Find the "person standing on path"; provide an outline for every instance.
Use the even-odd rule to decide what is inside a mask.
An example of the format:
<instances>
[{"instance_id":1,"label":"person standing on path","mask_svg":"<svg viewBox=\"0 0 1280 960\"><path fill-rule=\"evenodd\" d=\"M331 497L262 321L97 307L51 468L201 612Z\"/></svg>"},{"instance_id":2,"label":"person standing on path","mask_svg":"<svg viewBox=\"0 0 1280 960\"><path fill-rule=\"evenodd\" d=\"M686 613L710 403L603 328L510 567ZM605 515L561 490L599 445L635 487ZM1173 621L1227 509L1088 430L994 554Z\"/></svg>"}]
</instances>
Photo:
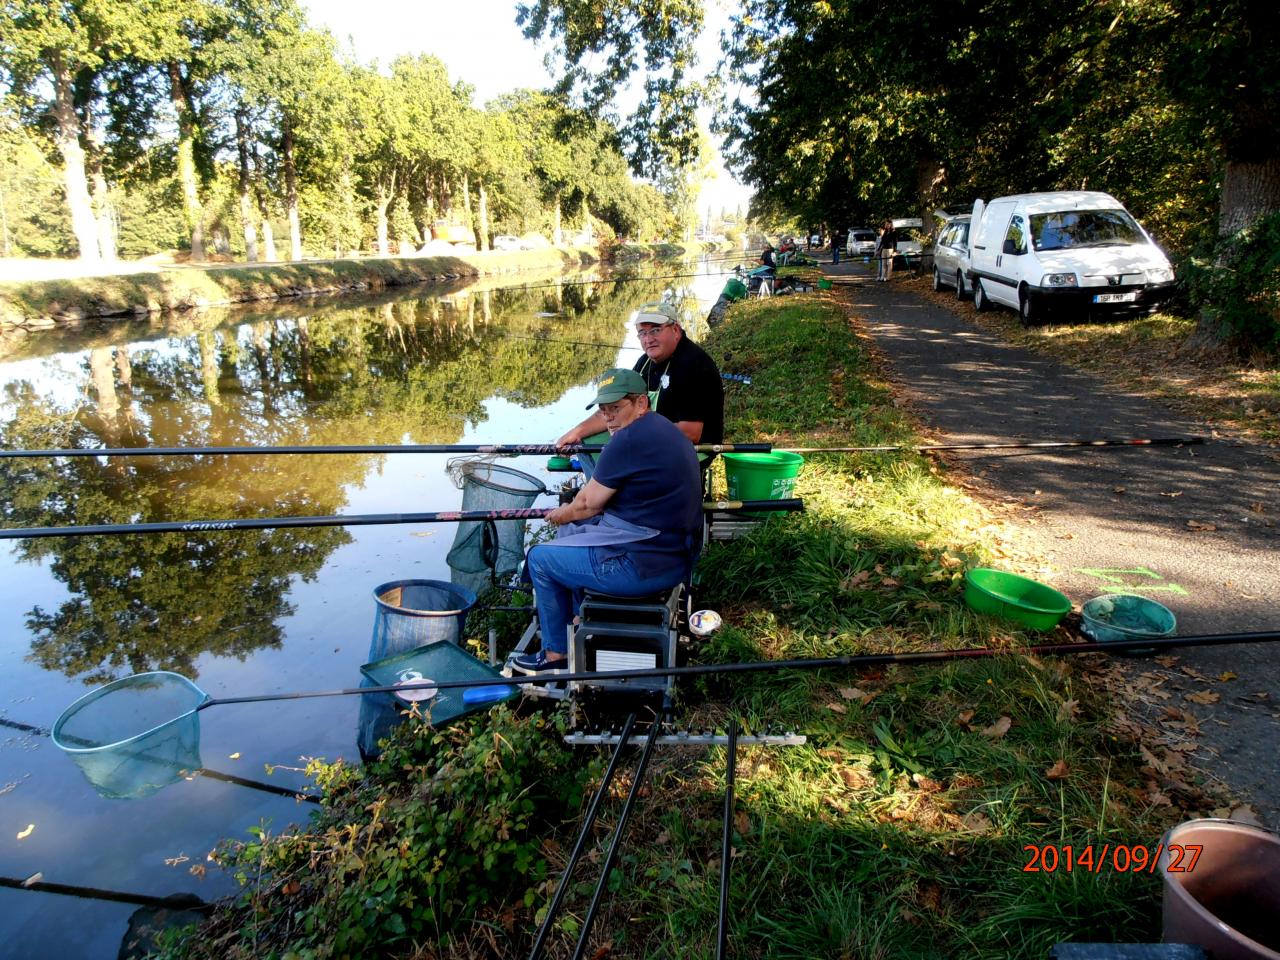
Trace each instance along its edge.
<instances>
[{"instance_id":1,"label":"person standing on path","mask_svg":"<svg viewBox=\"0 0 1280 960\"><path fill-rule=\"evenodd\" d=\"M893 268L893 262L896 252L897 236L891 220L885 220L882 226L879 238L877 242L877 280L887 282L891 279Z\"/></svg>"}]
</instances>

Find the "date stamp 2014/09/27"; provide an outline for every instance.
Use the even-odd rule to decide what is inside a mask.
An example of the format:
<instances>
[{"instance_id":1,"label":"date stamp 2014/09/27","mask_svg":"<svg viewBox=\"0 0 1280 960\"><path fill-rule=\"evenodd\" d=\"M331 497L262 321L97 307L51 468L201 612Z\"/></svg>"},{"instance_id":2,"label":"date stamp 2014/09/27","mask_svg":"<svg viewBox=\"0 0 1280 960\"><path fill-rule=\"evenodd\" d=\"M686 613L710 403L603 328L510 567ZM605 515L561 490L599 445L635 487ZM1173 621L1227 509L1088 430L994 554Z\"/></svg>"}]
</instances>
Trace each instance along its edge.
<instances>
[{"instance_id":1,"label":"date stamp 2014/09/27","mask_svg":"<svg viewBox=\"0 0 1280 960\"><path fill-rule=\"evenodd\" d=\"M1075 846L1071 845L1024 845L1023 850L1030 857L1023 867L1023 872L1037 872L1052 873L1060 870L1071 872L1078 870L1099 873L1105 871L1154 873L1161 856L1166 850L1163 842L1152 848L1143 845L1111 844ZM1168 844L1167 851L1169 855L1168 873L1187 873L1192 872L1204 846L1189 844Z\"/></svg>"}]
</instances>

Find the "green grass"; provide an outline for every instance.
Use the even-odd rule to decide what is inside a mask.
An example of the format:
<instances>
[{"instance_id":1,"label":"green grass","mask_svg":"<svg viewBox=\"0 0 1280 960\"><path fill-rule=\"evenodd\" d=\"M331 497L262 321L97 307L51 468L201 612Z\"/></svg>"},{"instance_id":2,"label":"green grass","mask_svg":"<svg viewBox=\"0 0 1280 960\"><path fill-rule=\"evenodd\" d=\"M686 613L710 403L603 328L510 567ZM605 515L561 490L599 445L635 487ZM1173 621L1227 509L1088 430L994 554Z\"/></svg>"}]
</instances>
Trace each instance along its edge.
<instances>
[{"instance_id":1,"label":"green grass","mask_svg":"<svg viewBox=\"0 0 1280 960\"><path fill-rule=\"evenodd\" d=\"M999 658L871 669L739 674L708 678L690 688L680 722L696 727L784 725L808 736L803 747L745 747L739 752L730 903L730 955L745 958L1041 958L1059 940L1140 942L1158 940L1159 875L1097 871L1024 873L1028 846L1153 845L1186 812L1154 801L1139 751L1112 717L1119 706L1088 679L1089 661L1032 658L1012 651ZM1014 648L1031 638L1006 624L972 614L961 601L962 570L971 565L1003 562L1007 552L1000 526L923 457L812 457L800 478L806 513L768 520L745 539L713 547L701 561L698 605L720 609L727 625L693 652L701 662L735 662L986 644ZM727 434L736 437L764 434L822 446L826 442L913 443L917 438L840 309L817 297L739 304L706 344L723 364L753 375L752 387L729 390ZM659 750L629 827L588 956L695 960L714 957L726 760L722 748ZM486 788L475 778L502 775L506 803L539 789L538 775L499 747L510 739L548 752L546 742L502 711L470 723L473 739L424 737L402 727L388 761L328 791L328 813L311 833L320 850L337 850L345 836L374 835L368 819L383 809L407 829L420 818L433 829L463 830L434 805L417 806L446 772L470 763L465 798L482 812ZM407 857L426 880L398 873L380 904L413 903L417 885L452 870L472 898L440 927L407 908L375 918L380 932L395 920L396 944L382 944L388 956L445 958L525 956L575 834L585 798L556 809L527 873L503 876L486 901L473 899L487 881L469 860L423 863L390 844L375 849L396 871ZM372 925L361 913L329 913L315 905L340 902L349 877L320 856L302 888L309 899L290 907L280 864L301 871L300 854L284 838L241 846L237 869L252 879L245 900L216 920L211 932L238 939L252 918L309 918L294 946L323 944ZM550 956L570 954L630 775L624 765L554 933ZM545 753L561 760L562 791L593 790L603 755ZM286 940L263 938L251 946L285 955ZM366 799L385 795L392 806L363 808ZM584 784L571 771L595 763ZM360 869L359 883L381 884Z\"/></svg>"}]
</instances>

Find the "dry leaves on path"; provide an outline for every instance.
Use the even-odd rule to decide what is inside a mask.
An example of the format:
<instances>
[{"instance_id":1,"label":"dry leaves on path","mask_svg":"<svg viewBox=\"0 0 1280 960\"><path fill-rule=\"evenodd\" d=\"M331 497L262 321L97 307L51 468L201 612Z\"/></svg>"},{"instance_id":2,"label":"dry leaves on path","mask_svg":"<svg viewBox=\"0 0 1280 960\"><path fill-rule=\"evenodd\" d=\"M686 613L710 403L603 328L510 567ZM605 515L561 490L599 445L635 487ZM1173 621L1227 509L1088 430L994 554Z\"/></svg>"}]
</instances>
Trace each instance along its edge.
<instances>
[{"instance_id":1,"label":"dry leaves on path","mask_svg":"<svg viewBox=\"0 0 1280 960\"><path fill-rule=\"evenodd\" d=\"M994 739L998 739L1004 737L1011 727L1012 721L1010 717L1006 716L1001 716L998 720L981 731L982 735Z\"/></svg>"}]
</instances>

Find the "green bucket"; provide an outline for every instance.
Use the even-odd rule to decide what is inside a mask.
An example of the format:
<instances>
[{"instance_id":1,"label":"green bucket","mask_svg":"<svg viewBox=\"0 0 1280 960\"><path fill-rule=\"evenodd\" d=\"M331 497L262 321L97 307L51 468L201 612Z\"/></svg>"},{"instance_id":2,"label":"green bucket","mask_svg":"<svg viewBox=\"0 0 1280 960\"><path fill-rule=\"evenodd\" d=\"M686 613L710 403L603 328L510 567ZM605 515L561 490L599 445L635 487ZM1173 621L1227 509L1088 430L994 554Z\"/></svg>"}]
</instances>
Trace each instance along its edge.
<instances>
[{"instance_id":1,"label":"green bucket","mask_svg":"<svg viewBox=\"0 0 1280 960\"><path fill-rule=\"evenodd\" d=\"M790 498L794 495L795 482L804 462L803 457L797 454L785 452L765 453L723 453L729 500L778 500ZM764 513L746 513L747 516L768 516Z\"/></svg>"},{"instance_id":2,"label":"green bucket","mask_svg":"<svg viewBox=\"0 0 1280 960\"><path fill-rule=\"evenodd\" d=\"M1071 609L1071 602L1065 595L1040 582L1011 573L985 568L978 568L967 571L964 601L973 610L1013 620L1033 630L1049 630L1056 626Z\"/></svg>"},{"instance_id":3,"label":"green bucket","mask_svg":"<svg viewBox=\"0 0 1280 960\"><path fill-rule=\"evenodd\" d=\"M822 290L828 290L832 289L832 282L829 280L824 278L819 280L817 284L818 288Z\"/></svg>"}]
</instances>

